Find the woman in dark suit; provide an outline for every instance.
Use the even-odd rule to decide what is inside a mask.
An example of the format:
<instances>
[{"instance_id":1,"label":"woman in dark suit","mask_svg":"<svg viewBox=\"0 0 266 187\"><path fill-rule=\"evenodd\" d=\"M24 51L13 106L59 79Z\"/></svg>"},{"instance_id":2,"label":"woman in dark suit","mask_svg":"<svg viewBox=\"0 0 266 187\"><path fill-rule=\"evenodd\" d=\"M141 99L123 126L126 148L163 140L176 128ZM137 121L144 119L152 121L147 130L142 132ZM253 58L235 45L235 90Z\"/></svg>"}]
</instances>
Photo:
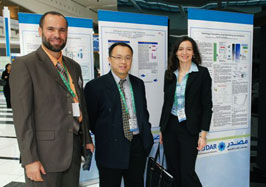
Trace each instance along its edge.
<instances>
[{"instance_id":1,"label":"woman in dark suit","mask_svg":"<svg viewBox=\"0 0 266 187\"><path fill-rule=\"evenodd\" d=\"M175 45L169 60L168 68L165 73L164 92L164 102L160 122L160 129L161 133L160 138L160 142L164 147L168 171L174 176L177 187L200 187L202 186L198 177L195 171L195 164L198 151L204 148L207 142L206 136L209 129L212 113L212 96L211 85L212 81L207 68L200 66L201 62L200 54L196 43L192 38L185 36L180 39Z\"/></svg>"},{"instance_id":2,"label":"woman in dark suit","mask_svg":"<svg viewBox=\"0 0 266 187\"><path fill-rule=\"evenodd\" d=\"M6 99L7 108L11 108L10 95L9 79L9 77L11 70L11 64L9 63L10 64L6 64L5 69L5 71L3 71L2 76L1 78L6 81L6 83L4 87L3 86L4 94L4 95Z\"/></svg>"}]
</instances>

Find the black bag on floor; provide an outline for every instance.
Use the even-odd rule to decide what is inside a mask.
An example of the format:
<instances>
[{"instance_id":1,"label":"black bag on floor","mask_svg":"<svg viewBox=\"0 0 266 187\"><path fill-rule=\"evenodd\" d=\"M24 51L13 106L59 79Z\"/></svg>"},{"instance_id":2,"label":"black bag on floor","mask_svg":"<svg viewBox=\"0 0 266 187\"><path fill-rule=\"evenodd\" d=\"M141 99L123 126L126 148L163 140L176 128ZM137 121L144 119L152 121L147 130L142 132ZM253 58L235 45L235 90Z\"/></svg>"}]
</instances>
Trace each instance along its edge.
<instances>
[{"instance_id":1,"label":"black bag on floor","mask_svg":"<svg viewBox=\"0 0 266 187\"><path fill-rule=\"evenodd\" d=\"M149 156L147 168L146 183L146 187L174 187L174 179L172 175L166 171L167 170L163 168L164 158L164 152L163 155L162 162L161 166L159 163L157 163L158 154L159 156L159 161L160 159L160 144L159 142L158 148L156 152L155 158Z\"/></svg>"}]
</instances>

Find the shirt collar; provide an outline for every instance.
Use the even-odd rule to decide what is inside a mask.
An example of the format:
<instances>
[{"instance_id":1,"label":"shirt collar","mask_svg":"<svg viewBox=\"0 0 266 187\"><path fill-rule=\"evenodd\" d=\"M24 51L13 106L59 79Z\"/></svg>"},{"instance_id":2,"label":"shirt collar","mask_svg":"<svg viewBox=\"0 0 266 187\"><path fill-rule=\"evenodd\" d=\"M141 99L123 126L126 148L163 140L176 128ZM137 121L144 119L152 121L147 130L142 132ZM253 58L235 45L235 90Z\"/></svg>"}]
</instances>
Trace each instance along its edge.
<instances>
[{"instance_id":1,"label":"shirt collar","mask_svg":"<svg viewBox=\"0 0 266 187\"><path fill-rule=\"evenodd\" d=\"M121 80L111 69L111 72L114 78L116 83L119 84L120 79ZM128 81L129 79L129 75L127 75L125 79L126 80Z\"/></svg>"},{"instance_id":2,"label":"shirt collar","mask_svg":"<svg viewBox=\"0 0 266 187\"><path fill-rule=\"evenodd\" d=\"M198 72L199 71L197 66L193 61L188 72L187 73L187 74L193 72ZM174 73L176 76L177 78L178 76L178 68Z\"/></svg>"},{"instance_id":3,"label":"shirt collar","mask_svg":"<svg viewBox=\"0 0 266 187\"><path fill-rule=\"evenodd\" d=\"M47 48L46 50L45 46L41 45L43 50L44 50L44 51L48 56L53 63L55 67L58 61L60 64L62 64L62 51L60 51L60 55L58 59L57 59L48 53Z\"/></svg>"}]
</instances>

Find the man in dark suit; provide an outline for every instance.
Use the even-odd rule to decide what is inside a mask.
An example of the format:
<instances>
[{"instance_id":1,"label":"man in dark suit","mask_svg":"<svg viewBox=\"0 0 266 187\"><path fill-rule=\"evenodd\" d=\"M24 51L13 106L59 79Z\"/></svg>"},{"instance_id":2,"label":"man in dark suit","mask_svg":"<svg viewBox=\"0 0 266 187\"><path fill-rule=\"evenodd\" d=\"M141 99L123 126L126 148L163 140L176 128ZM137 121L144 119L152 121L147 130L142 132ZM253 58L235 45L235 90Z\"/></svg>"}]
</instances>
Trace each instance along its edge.
<instances>
[{"instance_id":1,"label":"man in dark suit","mask_svg":"<svg viewBox=\"0 0 266 187\"><path fill-rule=\"evenodd\" d=\"M42 45L35 51L25 56L18 58L13 64L10 78L11 94L11 99L14 116L14 123L20 151L22 164L25 169L26 187L78 187L79 183L79 176L82 151L86 152L86 149L93 151L94 147L89 133L87 113L85 104L81 71L79 64L72 60L62 55L61 51L66 44L68 27L67 21L62 14L55 12L47 12L42 16L39 26L39 33L42 38Z\"/></svg>"},{"instance_id":2,"label":"man in dark suit","mask_svg":"<svg viewBox=\"0 0 266 187\"><path fill-rule=\"evenodd\" d=\"M97 79L90 81L85 88L85 94L90 122L92 131L95 135L96 155L96 162L99 170L100 182L100 187L120 187L122 176L126 187L142 187L144 184L143 176L145 167L146 159L150 152L153 142L153 137L151 133L151 126L149 122L149 115L147 108L145 93L145 89L143 81L136 77L128 73L131 67L133 54L132 48L127 43L115 43L109 47L109 60L111 71L107 74Z\"/></svg>"}]
</instances>

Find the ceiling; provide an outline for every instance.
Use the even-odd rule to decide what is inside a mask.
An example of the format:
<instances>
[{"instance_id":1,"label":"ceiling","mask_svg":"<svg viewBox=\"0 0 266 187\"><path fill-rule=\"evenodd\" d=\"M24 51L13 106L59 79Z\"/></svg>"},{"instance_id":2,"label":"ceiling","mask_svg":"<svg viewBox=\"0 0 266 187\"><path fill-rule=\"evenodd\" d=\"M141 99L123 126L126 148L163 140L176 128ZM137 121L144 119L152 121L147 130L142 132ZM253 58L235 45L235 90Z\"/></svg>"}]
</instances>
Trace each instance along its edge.
<instances>
[{"instance_id":1,"label":"ceiling","mask_svg":"<svg viewBox=\"0 0 266 187\"><path fill-rule=\"evenodd\" d=\"M83 6L97 11L99 9L116 10L117 10L117 0L70 0L72 1Z\"/></svg>"},{"instance_id":2,"label":"ceiling","mask_svg":"<svg viewBox=\"0 0 266 187\"><path fill-rule=\"evenodd\" d=\"M98 9L112 10L127 11L134 12L160 15L161 14L165 15L173 13L181 13L184 15L186 12L187 8L194 7L208 9L217 10L221 10L233 12L250 13L255 15L255 26L258 21L260 25L266 25L266 0L67 0L81 6L85 8L84 10L88 9L92 11L97 14ZM6 4L11 5L15 5L9 0L0 0L0 5L4 5ZM19 11L27 12L26 8L20 7ZM44 1L42 0L31 0L34 1ZM62 0L53 0L56 1L64 1ZM28 10L29 12L32 10ZM32 1L28 0L26 1Z\"/></svg>"},{"instance_id":3,"label":"ceiling","mask_svg":"<svg viewBox=\"0 0 266 187\"><path fill-rule=\"evenodd\" d=\"M121 6L134 6L134 5L133 1L139 7L135 7L140 10L141 9L145 11L145 9L166 11L167 12L178 12L182 9L193 7L208 9L219 9L221 10L235 8L243 8L242 11L245 13L247 13L246 7L253 7L257 8L266 5L266 0L118 0L118 5ZM241 9L237 10L241 13Z\"/></svg>"}]
</instances>

